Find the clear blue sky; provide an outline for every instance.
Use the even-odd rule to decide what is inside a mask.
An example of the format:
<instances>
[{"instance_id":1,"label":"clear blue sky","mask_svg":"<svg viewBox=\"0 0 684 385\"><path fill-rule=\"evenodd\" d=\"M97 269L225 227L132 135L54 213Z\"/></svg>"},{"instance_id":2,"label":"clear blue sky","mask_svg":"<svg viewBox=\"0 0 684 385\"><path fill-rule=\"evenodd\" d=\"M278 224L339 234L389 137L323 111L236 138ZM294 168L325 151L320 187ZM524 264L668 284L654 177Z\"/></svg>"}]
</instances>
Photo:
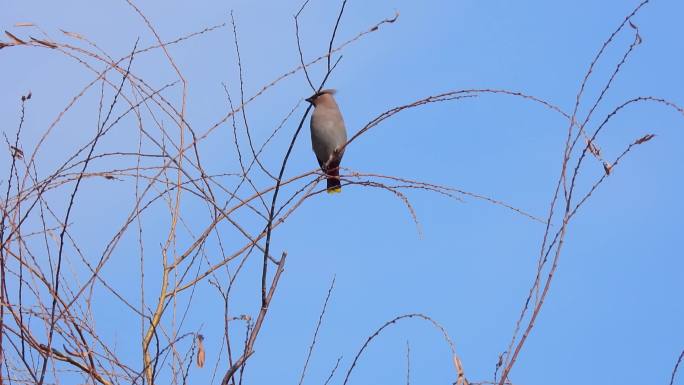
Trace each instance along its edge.
<instances>
[{"instance_id":1,"label":"clear blue sky","mask_svg":"<svg viewBox=\"0 0 684 385\"><path fill-rule=\"evenodd\" d=\"M424 230L421 238L401 201L384 191L351 185L335 197L322 194L310 200L273 235L273 252L288 251L289 258L282 282L245 374L247 383L296 384L325 294L333 275L337 281L307 378L308 384L322 384L339 355L342 369L331 382L339 384L358 349L375 329L400 313L425 312L450 331L470 381L491 380L499 353L505 350L533 277L544 226L500 207L472 199L460 202L424 192L407 192ZM618 167L572 222L555 281L539 320L510 377L514 384L666 384L684 343L684 254L682 250L684 117L660 105L644 104L630 107L612 121L599 143L607 159L613 159L632 141L649 132L657 138L635 149ZM571 112L584 73L602 43L639 2L635 1L408 1L374 2L350 0L338 34L339 43L399 10L399 20L346 49L328 85L335 88L350 134L388 108L446 91L471 88L501 88L533 94ZM558 173L567 123L555 113L532 103L507 96L485 96L474 99L423 107L399 114L366 134L348 148L342 165L359 172L386 174L450 186L499 199L538 216L545 217ZM292 17L300 2L283 0L257 4L253 1L207 2L171 1L139 4L166 41L229 20L232 9L236 18L245 77L245 94L250 95L299 63ZM622 70L594 118L594 124L624 100L638 96L659 96L684 106L683 1L653 0L634 18L643 39ZM4 132L12 136L18 120L19 96L33 90L23 144L25 151L35 145L37 137L93 75L72 60L50 50L18 47L0 50L0 110ZM3 1L0 27L26 37L36 31L13 27L16 22L33 22L63 42L59 28L87 36L115 58L128 54L138 36L145 47L155 39L124 1L94 2ZM411 343L411 383L443 384L455 381L449 351L438 333L422 322L411 320L390 329L373 343L351 377L354 384L396 384L405 382L405 344ZM239 98L232 31L226 27L176 46L170 51L189 82L188 121L201 132L227 112L222 82L228 83L234 99ZM100 180L85 183L73 220L87 257L96 260L132 205L133 184ZM92 136L97 116L97 91L92 93L59 124L39 160L39 173L46 176L74 147ZM206 281L199 288L182 332L201 330L207 338L207 368L193 369L194 383L209 382L218 352L223 309L215 290ZM247 110L255 140L260 144L297 101L311 93L301 72L270 90ZM96 307L98 328L138 368L139 346L127 338L140 333L140 323L102 289L100 307ZM313 0L302 17L303 48L307 60L325 53L339 2ZM139 304L137 243L132 232L104 271L126 297ZM238 172L230 125L224 125L203 144L204 164L212 172ZM590 81L580 115L585 114L634 36L627 28L607 51ZM260 260L252 257L234 296L233 314L255 314ZM158 88L176 78L159 51L135 59L132 70ZM148 259L155 258L169 226L163 205L146 217ZM138 137L134 119L124 120L99 149L136 149ZM286 175L296 175L316 167L306 130L295 147ZM300 107L270 148L265 160L273 172L304 109ZM601 165L591 159L579 187L584 192L603 171ZM207 216L193 218L190 196L185 214L198 234ZM153 301L158 290L150 277L147 302ZM57 209L63 211L59 192L49 196ZM94 161L93 170L120 166ZM322 78L322 65L312 69L314 80ZM167 94L178 101L179 87ZM249 226L254 233L264 223Z\"/></svg>"}]
</instances>

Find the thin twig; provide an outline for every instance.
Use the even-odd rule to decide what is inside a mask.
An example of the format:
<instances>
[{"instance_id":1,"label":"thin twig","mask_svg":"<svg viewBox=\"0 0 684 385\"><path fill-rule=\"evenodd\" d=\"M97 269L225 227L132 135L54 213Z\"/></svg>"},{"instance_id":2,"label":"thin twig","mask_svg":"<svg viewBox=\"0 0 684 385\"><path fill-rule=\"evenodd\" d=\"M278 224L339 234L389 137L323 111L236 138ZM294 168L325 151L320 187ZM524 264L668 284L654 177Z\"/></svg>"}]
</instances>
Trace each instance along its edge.
<instances>
[{"instance_id":1,"label":"thin twig","mask_svg":"<svg viewBox=\"0 0 684 385\"><path fill-rule=\"evenodd\" d=\"M313 337L312 336L312 341L309 347L305 363L300 376L299 385L302 385L304 380L307 368L314 348L316 343L319 330L322 323L323 318L325 314L326 310L335 282L335 275L332 280L325 299L323 307L319 316L318 320Z\"/></svg>"},{"instance_id":2,"label":"thin twig","mask_svg":"<svg viewBox=\"0 0 684 385\"><path fill-rule=\"evenodd\" d=\"M675 378L680 364L682 361L684 357L684 349L679 356L675 365L672 372L671 379L669 385L674 385Z\"/></svg>"}]
</instances>

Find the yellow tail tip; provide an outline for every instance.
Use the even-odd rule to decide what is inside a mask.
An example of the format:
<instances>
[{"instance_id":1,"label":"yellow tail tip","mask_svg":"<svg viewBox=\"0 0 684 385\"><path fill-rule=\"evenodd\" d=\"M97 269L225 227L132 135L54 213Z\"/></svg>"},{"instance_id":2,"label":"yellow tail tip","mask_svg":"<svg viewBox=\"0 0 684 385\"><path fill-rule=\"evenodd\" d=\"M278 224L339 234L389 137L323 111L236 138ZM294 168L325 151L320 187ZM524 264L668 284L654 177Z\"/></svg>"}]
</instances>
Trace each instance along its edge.
<instances>
[{"instance_id":1,"label":"yellow tail tip","mask_svg":"<svg viewBox=\"0 0 684 385\"><path fill-rule=\"evenodd\" d=\"M334 188L329 188L327 189L327 193L330 194L341 193L341 187L332 187Z\"/></svg>"}]
</instances>

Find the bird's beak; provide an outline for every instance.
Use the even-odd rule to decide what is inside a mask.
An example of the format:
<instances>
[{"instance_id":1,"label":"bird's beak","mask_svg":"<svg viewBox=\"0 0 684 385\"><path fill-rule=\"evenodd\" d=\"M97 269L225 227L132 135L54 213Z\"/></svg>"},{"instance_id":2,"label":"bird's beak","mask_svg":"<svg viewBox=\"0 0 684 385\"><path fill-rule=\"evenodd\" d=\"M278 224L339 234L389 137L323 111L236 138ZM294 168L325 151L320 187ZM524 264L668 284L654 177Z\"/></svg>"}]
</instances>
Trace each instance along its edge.
<instances>
[{"instance_id":1,"label":"bird's beak","mask_svg":"<svg viewBox=\"0 0 684 385\"><path fill-rule=\"evenodd\" d=\"M305 101L309 102L309 103L313 104L313 100L314 100L316 95L312 95L311 97L305 99Z\"/></svg>"}]
</instances>

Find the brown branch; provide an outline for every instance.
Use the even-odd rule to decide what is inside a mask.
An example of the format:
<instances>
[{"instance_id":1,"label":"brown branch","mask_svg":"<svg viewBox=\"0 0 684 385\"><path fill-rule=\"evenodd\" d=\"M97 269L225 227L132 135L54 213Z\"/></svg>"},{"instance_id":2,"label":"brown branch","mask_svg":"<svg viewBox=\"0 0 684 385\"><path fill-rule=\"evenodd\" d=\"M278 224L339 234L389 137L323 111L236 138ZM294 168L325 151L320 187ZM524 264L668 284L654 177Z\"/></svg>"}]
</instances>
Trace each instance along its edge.
<instances>
[{"instance_id":1,"label":"brown branch","mask_svg":"<svg viewBox=\"0 0 684 385\"><path fill-rule=\"evenodd\" d=\"M246 361L254 352L253 348L260 330L269 308L270 303L275 293L281 275L284 270L285 262L288 254L284 251L278 264L268 293L257 317L254 327L251 332L242 355L227 371L222 380L221 385L227 385L237 370L241 368L246 362Z\"/></svg>"},{"instance_id":2,"label":"brown branch","mask_svg":"<svg viewBox=\"0 0 684 385\"><path fill-rule=\"evenodd\" d=\"M399 316L389 321L384 324L372 334L368 337L355 357L350 367L347 372L343 385L346 385L354 368L362 354L372 341L385 329L395 324L399 321L406 319L415 318L422 319L431 323L434 327L440 331L449 346L457 373L457 379L456 383L459 385L468 385L464 373L457 355L455 345L444 328L438 323L430 317L420 313L412 313Z\"/></svg>"},{"instance_id":3,"label":"brown branch","mask_svg":"<svg viewBox=\"0 0 684 385\"><path fill-rule=\"evenodd\" d=\"M97 133L93 141L88 154L81 170L81 174L77 180L74 188L71 194L64 221L63 222L65 225L60 234L60 240L57 264L54 278L55 282L55 286L51 308L51 318L48 336L47 352L51 350L53 334L56 321L55 314L60 283L60 276L64 245L64 238L66 231L66 225L70 216L80 184L82 180L82 175L85 171L99 139L103 135L104 128L110 117L127 78L133 58L131 55L126 73L122 78L119 88L113 99L106 117L102 123L98 128ZM39 384L43 383L47 367L48 358L46 356L42 366ZM137 47L138 41L136 40L133 50Z\"/></svg>"}]
</instances>

